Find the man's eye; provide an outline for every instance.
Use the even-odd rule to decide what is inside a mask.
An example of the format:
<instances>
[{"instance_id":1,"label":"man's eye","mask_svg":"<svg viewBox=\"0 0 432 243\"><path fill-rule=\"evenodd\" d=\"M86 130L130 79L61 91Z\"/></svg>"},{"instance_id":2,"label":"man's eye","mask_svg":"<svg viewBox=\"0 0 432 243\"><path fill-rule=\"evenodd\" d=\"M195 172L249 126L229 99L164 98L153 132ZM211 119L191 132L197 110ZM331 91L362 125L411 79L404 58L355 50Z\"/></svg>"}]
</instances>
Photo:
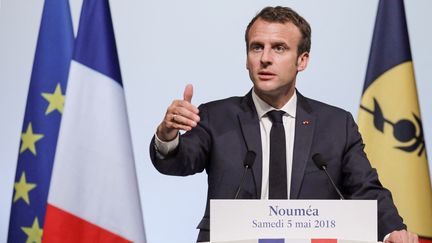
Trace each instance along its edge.
<instances>
[{"instance_id":1,"label":"man's eye","mask_svg":"<svg viewBox=\"0 0 432 243\"><path fill-rule=\"evenodd\" d=\"M250 49L253 51L258 51L262 50L262 46L258 45L252 45Z\"/></svg>"},{"instance_id":2,"label":"man's eye","mask_svg":"<svg viewBox=\"0 0 432 243\"><path fill-rule=\"evenodd\" d=\"M276 51L274 52L280 53L284 52L286 49L284 46L280 45L277 45L279 46L275 46L273 49Z\"/></svg>"}]
</instances>

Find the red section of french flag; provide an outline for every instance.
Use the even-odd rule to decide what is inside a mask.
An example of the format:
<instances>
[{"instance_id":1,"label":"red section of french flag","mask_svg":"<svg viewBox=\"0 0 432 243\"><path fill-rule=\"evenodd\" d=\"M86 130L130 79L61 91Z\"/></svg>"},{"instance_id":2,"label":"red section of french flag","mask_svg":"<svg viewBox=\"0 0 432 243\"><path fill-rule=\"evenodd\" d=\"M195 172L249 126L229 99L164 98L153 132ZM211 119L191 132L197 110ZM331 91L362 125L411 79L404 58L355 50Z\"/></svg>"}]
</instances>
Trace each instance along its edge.
<instances>
[{"instance_id":1,"label":"red section of french flag","mask_svg":"<svg viewBox=\"0 0 432 243\"><path fill-rule=\"evenodd\" d=\"M337 243L337 239L311 239L311 243Z\"/></svg>"},{"instance_id":2,"label":"red section of french flag","mask_svg":"<svg viewBox=\"0 0 432 243\"><path fill-rule=\"evenodd\" d=\"M133 242L89 222L52 205L48 204L46 214L42 242L47 243L53 242L72 243L80 242L81 243L99 242L110 243L126 243Z\"/></svg>"}]
</instances>

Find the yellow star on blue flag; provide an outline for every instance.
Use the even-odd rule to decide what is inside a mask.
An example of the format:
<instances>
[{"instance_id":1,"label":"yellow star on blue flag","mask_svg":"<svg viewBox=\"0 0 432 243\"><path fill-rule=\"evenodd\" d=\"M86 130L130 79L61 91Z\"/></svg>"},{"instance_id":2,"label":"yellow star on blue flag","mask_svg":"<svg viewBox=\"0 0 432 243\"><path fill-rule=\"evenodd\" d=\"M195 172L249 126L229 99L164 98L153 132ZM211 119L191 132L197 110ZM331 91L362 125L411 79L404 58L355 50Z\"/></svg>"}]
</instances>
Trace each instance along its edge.
<instances>
[{"instance_id":1,"label":"yellow star on blue flag","mask_svg":"<svg viewBox=\"0 0 432 243\"><path fill-rule=\"evenodd\" d=\"M21 135L21 139L22 143L21 144L20 153L22 153L28 149L29 150L30 150L33 155L36 155L36 148L35 143L44 137L44 135L43 134L39 134L33 133L32 123L29 123L26 132Z\"/></svg>"},{"instance_id":2,"label":"yellow star on blue flag","mask_svg":"<svg viewBox=\"0 0 432 243\"><path fill-rule=\"evenodd\" d=\"M27 235L26 243L41 243L42 241L42 237L43 231L41 227L40 229L39 223L37 217L36 217L33 222L32 226L30 227L21 227L22 231Z\"/></svg>"},{"instance_id":3,"label":"yellow star on blue flag","mask_svg":"<svg viewBox=\"0 0 432 243\"><path fill-rule=\"evenodd\" d=\"M15 192L15 193L14 197L13 202L19 201L17 200L22 199L28 204L30 204L29 195L28 195L30 191L34 189L36 186L36 184L32 183L28 183L26 177L25 172L23 172L21 176L19 181L14 184Z\"/></svg>"},{"instance_id":4,"label":"yellow star on blue flag","mask_svg":"<svg viewBox=\"0 0 432 243\"><path fill-rule=\"evenodd\" d=\"M52 93L42 93L42 95L49 103L49 104L46 110L45 115L47 115L56 110L61 113L63 113L64 102L65 98L63 94L62 93L61 86L62 85L58 84L57 85L54 92Z\"/></svg>"}]
</instances>

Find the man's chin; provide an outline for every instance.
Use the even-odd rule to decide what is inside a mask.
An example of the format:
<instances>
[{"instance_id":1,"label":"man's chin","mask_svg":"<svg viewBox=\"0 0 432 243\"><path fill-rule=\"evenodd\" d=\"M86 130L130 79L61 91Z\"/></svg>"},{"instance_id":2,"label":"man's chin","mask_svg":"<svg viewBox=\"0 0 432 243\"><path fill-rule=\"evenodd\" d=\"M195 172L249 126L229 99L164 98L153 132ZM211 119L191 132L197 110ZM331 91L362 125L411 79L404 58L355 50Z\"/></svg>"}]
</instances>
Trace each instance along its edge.
<instances>
[{"instance_id":1,"label":"man's chin","mask_svg":"<svg viewBox=\"0 0 432 243\"><path fill-rule=\"evenodd\" d=\"M286 96L290 94L291 92L285 87L264 86L256 86L255 84L254 89L255 92L258 96L263 97L272 97L274 98Z\"/></svg>"},{"instance_id":2,"label":"man's chin","mask_svg":"<svg viewBox=\"0 0 432 243\"><path fill-rule=\"evenodd\" d=\"M263 96L266 97L272 97L277 96L281 93L279 92L275 89L268 88L266 89L254 87L254 90L257 95L261 97Z\"/></svg>"},{"instance_id":3,"label":"man's chin","mask_svg":"<svg viewBox=\"0 0 432 243\"><path fill-rule=\"evenodd\" d=\"M254 89L257 90L262 93L269 93L267 94L277 93L280 88L281 87L276 87L274 84L274 82L268 81L260 81L259 83L254 85Z\"/></svg>"}]
</instances>

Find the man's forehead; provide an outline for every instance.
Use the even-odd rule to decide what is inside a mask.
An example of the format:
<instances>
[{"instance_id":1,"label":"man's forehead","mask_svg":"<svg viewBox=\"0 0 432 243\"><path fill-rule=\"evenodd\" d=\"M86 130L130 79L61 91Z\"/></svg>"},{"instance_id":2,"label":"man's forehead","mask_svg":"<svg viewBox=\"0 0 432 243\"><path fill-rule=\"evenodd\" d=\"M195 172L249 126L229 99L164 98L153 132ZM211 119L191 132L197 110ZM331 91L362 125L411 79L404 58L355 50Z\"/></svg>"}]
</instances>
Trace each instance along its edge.
<instances>
[{"instance_id":1,"label":"man's forehead","mask_svg":"<svg viewBox=\"0 0 432 243\"><path fill-rule=\"evenodd\" d=\"M290 21L282 22L273 21L269 21L262 19L259 18L253 23L250 29L252 32L252 30L261 29L272 29L291 30L289 31L295 30L299 32L300 32L299 28L294 24Z\"/></svg>"},{"instance_id":2,"label":"man's forehead","mask_svg":"<svg viewBox=\"0 0 432 243\"><path fill-rule=\"evenodd\" d=\"M271 22L259 19L251 26L249 33L249 42L268 40L280 41L283 42L301 38L301 33L297 26L290 22L281 23L277 22Z\"/></svg>"}]
</instances>

